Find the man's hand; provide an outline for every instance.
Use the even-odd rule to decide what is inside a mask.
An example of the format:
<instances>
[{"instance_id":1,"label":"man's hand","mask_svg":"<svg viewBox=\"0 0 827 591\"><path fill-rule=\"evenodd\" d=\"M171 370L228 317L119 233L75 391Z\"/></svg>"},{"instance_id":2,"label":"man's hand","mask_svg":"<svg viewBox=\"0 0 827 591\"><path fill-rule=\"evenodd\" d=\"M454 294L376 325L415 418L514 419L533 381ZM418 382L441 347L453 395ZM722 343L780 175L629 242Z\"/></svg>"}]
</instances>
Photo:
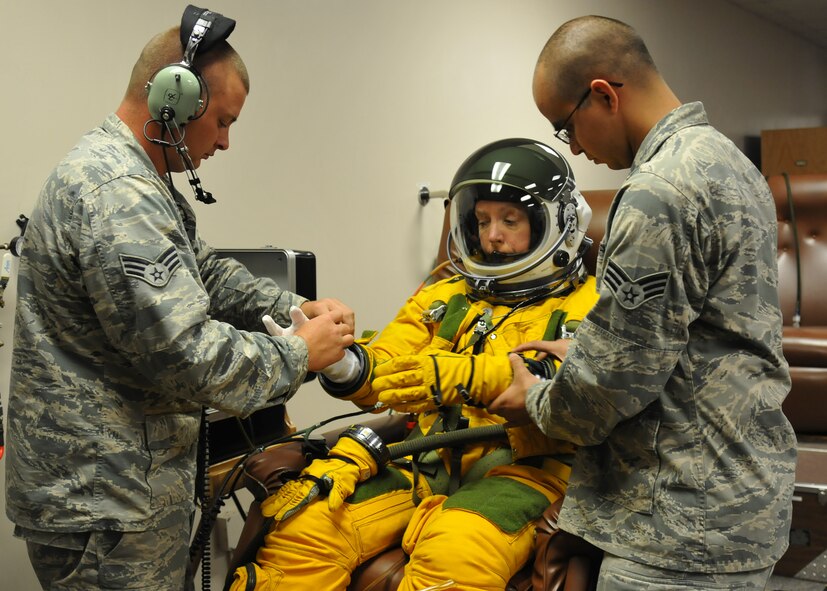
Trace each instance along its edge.
<instances>
[{"instance_id":1,"label":"man's hand","mask_svg":"<svg viewBox=\"0 0 827 591\"><path fill-rule=\"evenodd\" d=\"M342 316L342 321L349 329L351 334L355 334L355 314L352 309L340 301L332 298L326 298L313 301L308 301L301 305L301 309L307 317L311 319L329 312L340 312Z\"/></svg>"},{"instance_id":2,"label":"man's hand","mask_svg":"<svg viewBox=\"0 0 827 591\"><path fill-rule=\"evenodd\" d=\"M336 511L355 490L356 485L377 474L379 466L367 448L355 440L347 437L341 437L329 453L328 458L314 460L297 478L286 483L273 495L267 498L261 505L262 514L266 517L272 516L276 521L286 520L300 511L315 498L328 495L328 507L331 512Z\"/></svg>"},{"instance_id":3,"label":"man's hand","mask_svg":"<svg viewBox=\"0 0 827 591\"><path fill-rule=\"evenodd\" d=\"M268 315L263 316L262 321L270 335L280 337L294 335L302 337L305 341L308 349L308 371L320 371L343 359L347 349L354 341L352 332L342 320L341 312L337 311L328 312L309 320L300 308L294 306L290 309L291 325L286 328L280 326Z\"/></svg>"},{"instance_id":4,"label":"man's hand","mask_svg":"<svg viewBox=\"0 0 827 591\"><path fill-rule=\"evenodd\" d=\"M544 359L549 356L553 357L561 361L565 358L572 339L558 339L553 341L531 341L520 344L513 348L512 352L517 353L527 351L539 351L535 358L539 361Z\"/></svg>"},{"instance_id":5,"label":"man's hand","mask_svg":"<svg viewBox=\"0 0 827 591\"><path fill-rule=\"evenodd\" d=\"M295 334L305 340L308 350L308 371L319 371L342 359L345 354L345 349L354 343L354 337L351 328L344 322L341 311L331 311L312 318L296 330Z\"/></svg>"},{"instance_id":6,"label":"man's hand","mask_svg":"<svg viewBox=\"0 0 827 591\"><path fill-rule=\"evenodd\" d=\"M511 385L488 405L488 410L492 413L506 418L511 425L522 425L531 423L531 419L526 410L526 395L529 388L541 380L530 373L519 355L512 353L509 357L514 376Z\"/></svg>"},{"instance_id":7,"label":"man's hand","mask_svg":"<svg viewBox=\"0 0 827 591\"><path fill-rule=\"evenodd\" d=\"M343 357L336 362L318 370L334 382L345 383L355 379L362 369L360 361L353 351L346 349ZM262 321L270 335L280 337L294 335L309 319L299 307L293 306L290 310L291 325L285 328L277 324L273 318L268 315L263 316Z\"/></svg>"}]
</instances>

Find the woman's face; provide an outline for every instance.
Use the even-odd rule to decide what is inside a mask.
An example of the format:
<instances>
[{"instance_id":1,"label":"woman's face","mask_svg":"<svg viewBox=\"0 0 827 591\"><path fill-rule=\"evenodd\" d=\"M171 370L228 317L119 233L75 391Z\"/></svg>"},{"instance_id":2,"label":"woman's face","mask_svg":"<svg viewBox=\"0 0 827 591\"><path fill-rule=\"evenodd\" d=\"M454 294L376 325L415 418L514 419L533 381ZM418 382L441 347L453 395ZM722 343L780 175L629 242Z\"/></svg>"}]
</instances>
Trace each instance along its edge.
<instances>
[{"instance_id":1,"label":"woman's face","mask_svg":"<svg viewBox=\"0 0 827 591\"><path fill-rule=\"evenodd\" d=\"M529 217L524 207L511 203L494 201L478 201L475 205L475 212L482 249L487 256L495 253L508 254L519 254L527 252L530 247L531 230Z\"/></svg>"}]
</instances>

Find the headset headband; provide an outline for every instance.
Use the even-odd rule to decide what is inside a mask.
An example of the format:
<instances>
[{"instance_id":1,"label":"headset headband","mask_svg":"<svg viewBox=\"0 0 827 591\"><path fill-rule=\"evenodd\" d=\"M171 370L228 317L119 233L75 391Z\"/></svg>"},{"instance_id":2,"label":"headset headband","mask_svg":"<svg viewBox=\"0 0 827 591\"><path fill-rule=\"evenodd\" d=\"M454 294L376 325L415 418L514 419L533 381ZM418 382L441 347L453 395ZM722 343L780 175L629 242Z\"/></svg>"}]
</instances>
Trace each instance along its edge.
<instances>
[{"instance_id":1,"label":"headset headband","mask_svg":"<svg viewBox=\"0 0 827 591\"><path fill-rule=\"evenodd\" d=\"M191 66L195 57L196 50L200 53L206 53L216 44L227 39L234 29L236 21L215 12L188 4L182 15L180 30L181 43L184 50L184 63Z\"/></svg>"}]
</instances>

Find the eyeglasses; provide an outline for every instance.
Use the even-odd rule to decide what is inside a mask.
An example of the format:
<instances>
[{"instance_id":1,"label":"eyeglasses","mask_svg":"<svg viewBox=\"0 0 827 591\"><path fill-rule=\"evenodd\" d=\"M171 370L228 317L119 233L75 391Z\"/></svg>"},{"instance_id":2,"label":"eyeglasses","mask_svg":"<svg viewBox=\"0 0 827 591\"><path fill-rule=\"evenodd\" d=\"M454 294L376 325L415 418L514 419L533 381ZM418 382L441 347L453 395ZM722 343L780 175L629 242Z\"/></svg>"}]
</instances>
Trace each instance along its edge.
<instances>
[{"instance_id":1,"label":"eyeglasses","mask_svg":"<svg viewBox=\"0 0 827 591\"><path fill-rule=\"evenodd\" d=\"M569 129L569 124L576 111L580 108L592 91L591 85L589 87L565 120L560 129L553 134L559 140L567 144L571 143L573 132ZM608 84L614 87L622 87L624 83L607 81Z\"/></svg>"}]
</instances>

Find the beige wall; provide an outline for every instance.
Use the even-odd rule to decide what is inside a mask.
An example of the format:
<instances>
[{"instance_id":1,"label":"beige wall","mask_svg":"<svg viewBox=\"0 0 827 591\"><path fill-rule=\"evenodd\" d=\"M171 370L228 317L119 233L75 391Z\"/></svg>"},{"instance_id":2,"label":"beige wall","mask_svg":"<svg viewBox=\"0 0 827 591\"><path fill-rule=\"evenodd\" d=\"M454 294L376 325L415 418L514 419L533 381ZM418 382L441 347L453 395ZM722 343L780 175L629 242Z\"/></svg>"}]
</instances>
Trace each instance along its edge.
<instances>
[{"instance_id":1,"label":"beige wall","mask_svg":"<svg viewBox=\"0 0 827 591\"><path fill-rule=\"evenodd\" d=\"M206 164L200 172L204 187L216 195L218 204L197 207L202 234L216 247L255 247L267 244L314 251L317 257L319 295L341 298L357 310L358 329L381 328L425 276L435 253L443 214L440 202L419 206L416 193L422 183L435 190L446 189L459 162L485 142L507 136L525 136L554 142L549 127L532 105L530 83L535 58L551 31L568 18L595 12L623 19L640 29L665 76L683 100L704 100L712 122L739 144L766 129L826 125L827 61L815 48L723 1L631 0L246 0L213 0L208 6L239 21L231 41L244 56L252 75L252 93L231 137L232 149ZM28 213L48 171L80 135L117 106L136 55L151 34L177 23L186 3L152 0L139 2L31 0L1 3L0 55L4 55L3 140L0 144L0 243L17 235L16 216ZM4 588L36 589L22 543L12 539L10 523L0 517L0 566ZM299 427L351 408L333 402L310 383L288 406ZM14 283L0 312L0 392L7 403ZM597 168L581 157L572 159L579 185L584 189L616 187L625 174Z\"/></svg>"}]
</instances>

